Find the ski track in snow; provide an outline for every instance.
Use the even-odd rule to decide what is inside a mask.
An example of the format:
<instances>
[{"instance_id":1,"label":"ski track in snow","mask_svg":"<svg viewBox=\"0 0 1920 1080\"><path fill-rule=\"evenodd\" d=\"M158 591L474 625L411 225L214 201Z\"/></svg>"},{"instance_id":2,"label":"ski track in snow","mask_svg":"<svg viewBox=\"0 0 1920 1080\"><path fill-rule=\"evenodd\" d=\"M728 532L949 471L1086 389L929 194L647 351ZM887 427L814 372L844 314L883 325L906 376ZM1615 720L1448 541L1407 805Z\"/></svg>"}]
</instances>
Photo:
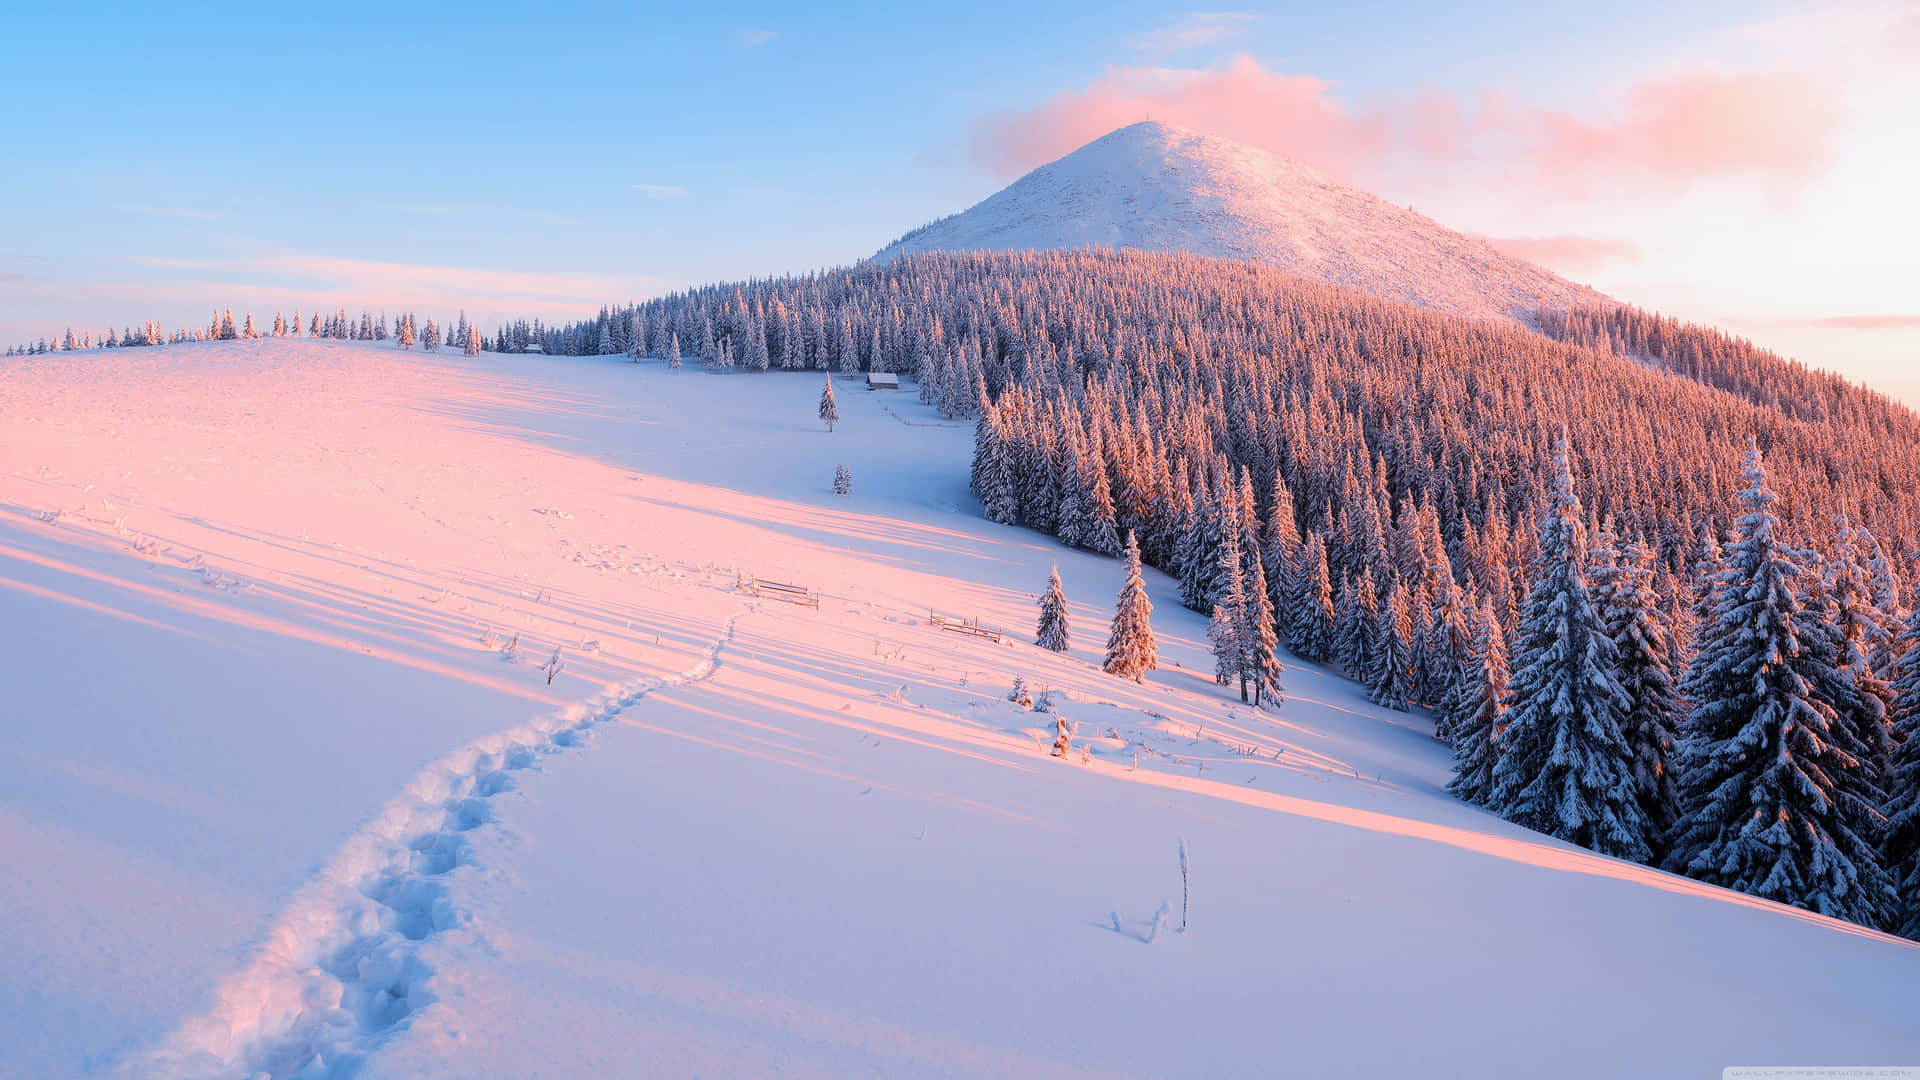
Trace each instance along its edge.
<instances>
[{"instance_id":1,"label":"ski track in snow","mask_svg":"<svg viewBox=\"0 0 1920 1080\"><path fill-rule=\"evenodd\" d=\"M313 1080L355 1077L384 1036L434 999L427 983L433 971L419 955L421 944L460 925L447 876L466 861L467 835L494 820L490 799L515 787L514 774L534 766L541 756L579 747L587 731L617 718L654 692L709 680L721 669L720 657L746 610L730 616L702 661L681 674L637 680L514 729L479 738L422 770L376 818L353 836L317 878L299 891L248 965L217 988L210 1011L184 1024L163 1047L122 1071L126 1075L157 1080Z\"/></svg>"}]
</instances>

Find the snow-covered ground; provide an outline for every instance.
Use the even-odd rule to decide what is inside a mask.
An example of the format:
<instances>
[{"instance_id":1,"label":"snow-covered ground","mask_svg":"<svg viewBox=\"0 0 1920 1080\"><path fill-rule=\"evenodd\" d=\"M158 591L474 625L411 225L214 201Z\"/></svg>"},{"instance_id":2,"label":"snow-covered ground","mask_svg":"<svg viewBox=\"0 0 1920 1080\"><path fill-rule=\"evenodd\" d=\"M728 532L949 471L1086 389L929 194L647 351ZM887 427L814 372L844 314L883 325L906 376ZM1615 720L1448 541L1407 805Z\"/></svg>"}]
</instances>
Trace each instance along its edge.
<instances>
[{"instance_id":1,"label":"snow-covered ground","mask_svg":"<svg viewBox=\"0 0 1920 1080\"><path fill-rule=\"evenodd\" d=\"M1150 571L1164 669L1140 687L1097 670L1120 565L982 521L964 487L972 433L897 395L837 379L843 423L829 435L814 418L819 376L676 374L619 359L427 356L371 346L269 340L41 357L0 365L0 854L0 1075L479 1077L1209 1075L1713 1076L1726 1064L1920 1061L1920 949L1887 937L1582 852L1516 829L1443 795L1448 758L1423 719L1374 710L1341 678L1290 664L1283 708L1255 714L1212 684L1202 622ZM1073 604L1075 650L1057 657L1029 645L1035 598L1056 560ZM1004 700L1018 674L1078 725L1074 752L1050 758L1051 718ZM743 575L804 585L820 606L796 606L741 589ZM939 631L933 611L1007 629L1007 643ZM840 463L853 471L852 496L830 493Z\"/></svg>"},{"instance_id":2,"label":"snow-covered ground","mask_svg":"<svg viewBox=\"0 0 1920 1080\"><path fill-rule=\"evenodd\" d=\"M1524 319L1533 309L1612 304L1606 296L1496 249L1486 239L1462 234L1296 161L1258 148L1156 122L1141 122L1117 130L1027 174L973 207L915 230L877 253L876 260L931 250L1045 250L1095 245L1253 261L1455 315Z\"/></svg>"}]
</instances>

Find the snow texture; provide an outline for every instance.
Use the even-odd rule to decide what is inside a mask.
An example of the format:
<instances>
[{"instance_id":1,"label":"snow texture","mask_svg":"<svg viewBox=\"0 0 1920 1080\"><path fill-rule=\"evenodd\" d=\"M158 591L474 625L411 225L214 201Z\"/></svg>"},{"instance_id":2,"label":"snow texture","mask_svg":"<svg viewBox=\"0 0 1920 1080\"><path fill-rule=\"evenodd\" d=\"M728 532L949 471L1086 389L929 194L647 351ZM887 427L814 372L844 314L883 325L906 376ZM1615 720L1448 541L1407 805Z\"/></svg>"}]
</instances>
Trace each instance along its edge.
<instances>
[{"instance_id":1,"label":"snow texture","mask_svg":"<svg viewBox=\"0 0 1920 1080\"><path fill-rule=\"evenodd\" d=\"M1043 165L964 212L931 222L879 251L875 259L936 250L1041 250L1095 246L1175 252L1269 264L1288 271L1460 316L1523 319L1534 309L1611 303L1605 296L1499 251L1485 240L1453 231L1412 210L1382 200L1294 160L1253 147L1155 122L1143 122L1116 130L1049 164Z\"/></svg>"}]
</instances>

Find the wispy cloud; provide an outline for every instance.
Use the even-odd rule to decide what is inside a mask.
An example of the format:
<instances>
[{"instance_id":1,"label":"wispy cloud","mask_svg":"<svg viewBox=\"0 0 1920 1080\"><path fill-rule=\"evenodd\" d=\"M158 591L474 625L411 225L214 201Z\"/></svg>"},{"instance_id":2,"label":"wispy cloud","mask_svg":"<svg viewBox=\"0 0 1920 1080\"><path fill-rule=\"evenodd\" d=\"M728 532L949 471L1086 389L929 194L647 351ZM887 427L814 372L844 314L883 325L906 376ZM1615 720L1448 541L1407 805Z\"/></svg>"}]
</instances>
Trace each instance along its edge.
<instances>
[{"instance_id":1,"label":"wispy cloud","mask_svg":"<svg viewBox=\"0 0 1920 1080\"><path fill-rule=\"evenodd\" d=\"M650 199L659 199L678 198L686 196L689 192L683 187L674 185L634 183L629 186L633 189L640 192Z\"/></svg>"},{"instance_id":2,"label":"wispy cloud","mask_svg":"<svg viewBox=\"0 0 1920 1080\"><path fill-rule=\"evenodd\" d=\"M1240 37L1265 17L1259 14L1235 12L1214 12L1210 13L1188 13L1167 20L1158 28L1129 35L1125 40L1129 49L1163 57L1193 49L1222 44Z\"/></svg>"},{"instance_id":3,"label":"wispy cloud","mask_svg":"<svg viewBox=\"0 0 1920 1080\"><path fill-rule=\"evenodd\" d=\"M750 29L736 32L734 39L737 46L744 48L753 48L772 42L780 36L778 31L767 29Z\"/></svg>"},{"instance_id":4,"label":"wispy cloud","mask_svg":"<svg viewBox=\"0 0 1920 1080\"><path fill-rule=\"evenodd\" d=\"M1920 329L1920 315L1859 315L1817 318L1809 320L1809 324L1815 327L1825 329L1872 330Z\"/></svg>"},{"instance_id":5,"label":"wispy cloud","mask_svg":"<svg viewBox=\"0 0 1920 1080\"><path fill-rule=\"evenodd\" d=\"M1012 177L1105 133L1147 117L1258 146L1367 182L1441 164L1456 174L1474 169L1504 186L1551 201L1585 200L1601 189L1619 198L1681 194L1703 180L1741 179L1784 193L1802 188L1831 164L1843 116L1841 85L1830 77L1792 72L1696 73L1658 77L1630 86L1617 100L1577 112L1529 106L1492 93L1471 101L1437 90L1354 109L1335 96L1329 83L1314 76L1273 71L1242 54L1214 67L1115 66L1083 88L1062 92L1038 107L990 114L975 122L970 143L973 161L999 177Z\"/></svg>"}]
</instances>

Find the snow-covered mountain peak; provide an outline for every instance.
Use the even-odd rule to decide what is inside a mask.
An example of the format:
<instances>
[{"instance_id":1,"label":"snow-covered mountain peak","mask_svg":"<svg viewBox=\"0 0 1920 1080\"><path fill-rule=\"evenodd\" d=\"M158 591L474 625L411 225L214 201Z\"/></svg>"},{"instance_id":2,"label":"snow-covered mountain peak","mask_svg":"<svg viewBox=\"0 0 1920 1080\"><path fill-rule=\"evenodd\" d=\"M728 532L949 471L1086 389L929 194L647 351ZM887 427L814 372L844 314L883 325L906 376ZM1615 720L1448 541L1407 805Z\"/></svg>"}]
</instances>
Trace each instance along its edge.
<instances>
[{"instance_id":1,"label":"snow-covered mountain peak","mask_svg":"<svg viewBox=\"0 0 1920 1080\"><path fill-rule=\"evenodd\" d=\"M1519 317L1531 309L1606 302L1601 294L1499 251L1485 240L1448 229L1409 209L1388 202L1290 158L1230 140L1148 120L1121 128L1033 171L966 211L916 229L876 254L878 260L926 250L1025 250L1099 246L1185 252L1212 257L1250 260L1454 314L1484 317Z\"/></svg>"}]
</instances>

